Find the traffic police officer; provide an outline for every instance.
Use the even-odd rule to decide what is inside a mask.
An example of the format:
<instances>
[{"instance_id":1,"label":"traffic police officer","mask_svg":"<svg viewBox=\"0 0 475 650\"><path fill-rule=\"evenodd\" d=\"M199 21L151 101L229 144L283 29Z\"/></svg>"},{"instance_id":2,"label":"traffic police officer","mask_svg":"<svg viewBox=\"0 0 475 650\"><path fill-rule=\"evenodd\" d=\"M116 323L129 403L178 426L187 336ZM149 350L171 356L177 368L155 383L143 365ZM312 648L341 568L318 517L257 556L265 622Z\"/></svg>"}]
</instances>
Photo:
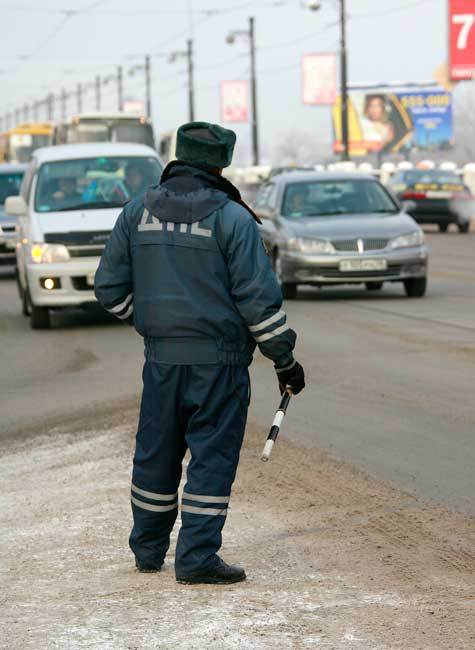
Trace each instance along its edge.
<instances>
[{"instance_id":1,"label":"traffic police officer","mask_svg":"<svg viewBox=\"0 0 475 650\"><path fill-rule=\"evenodd\" d=\"M281 391L286 384L297 394L304 386L304 369L292 358L296 335L286 322L281 292L261 239L253 212L246 206L236 188L220 175L223 168L230 165L236 137L234 132L204 121L185 124L177 132L176 160L165 167L160 184L128 203L119 217L102 256L95 280L96 297L109 312L124 320L132 320L145 345L144 383L134 460L131 493L134 524L129 540L139 571L158 571L163 563L178 510L178 494L183 458L188 448L191 455L181 503L181 526L175 556L176 580L182 583L231 583L245 579L244 569L226 564L218 554L244 432L250 392L248 369L257 343L262 354L274 362Z\"/></svg>"}]
</instances>

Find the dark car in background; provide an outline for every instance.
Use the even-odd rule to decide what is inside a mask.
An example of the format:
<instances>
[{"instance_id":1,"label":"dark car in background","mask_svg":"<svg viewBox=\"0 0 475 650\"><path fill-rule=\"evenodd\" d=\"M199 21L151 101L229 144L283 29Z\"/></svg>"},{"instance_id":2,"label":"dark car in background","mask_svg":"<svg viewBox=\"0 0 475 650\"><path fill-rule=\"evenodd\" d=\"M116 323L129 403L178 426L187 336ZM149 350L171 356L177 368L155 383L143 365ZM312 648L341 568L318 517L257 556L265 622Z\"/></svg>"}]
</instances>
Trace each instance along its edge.
<instances>
[{"instance_id":1,"label":"dark car in background","mask_svg":"<svg viewBox=\"0 0 475 650\"><path fill-rule=\"evenodd\" d=\"M446 232L450 224L455 224L461 233L468 233L470 226L470 222L473 212L473 198L469 189L455 172L432 169L424 170L416 169L398 171L390 178L387 185L399 200L414 202L409 211L416 221L422 224L437 224L441 232Z\"/></svg>"},{"instance_id":2,"label":"dark car in background","mask_svg":"<svg viewBox=\"0 0 475 650\"><path fill-rule=\"evenodd\" d=\"M16 164L6 163L0 165L0 265L10 265L14 266L16 262L15 248L16 244L15 230L16 226L16 219L10 216L6 215L4 208L6 198L10 196L18 195L26 166L25 164Z\"/></svg>"},{"instance_id":3,"label":"dark car in background","mask_svg":"<svg viewBox=\"0 0 475 650\"><path fill-rule=\"evenodd\" d=\"M402 282L409 297L422 297L426 290L428 253L422 229L403 209L379 181L373 177L354 173L301 173L293 172L274 177L261 188L254 205L255 210L262 220L261 232L272 259L285 298L296 298L298 285L331 286L346 284L364 284L370 291L382 289L384 282Z\"/></svg>"}]
</instances>

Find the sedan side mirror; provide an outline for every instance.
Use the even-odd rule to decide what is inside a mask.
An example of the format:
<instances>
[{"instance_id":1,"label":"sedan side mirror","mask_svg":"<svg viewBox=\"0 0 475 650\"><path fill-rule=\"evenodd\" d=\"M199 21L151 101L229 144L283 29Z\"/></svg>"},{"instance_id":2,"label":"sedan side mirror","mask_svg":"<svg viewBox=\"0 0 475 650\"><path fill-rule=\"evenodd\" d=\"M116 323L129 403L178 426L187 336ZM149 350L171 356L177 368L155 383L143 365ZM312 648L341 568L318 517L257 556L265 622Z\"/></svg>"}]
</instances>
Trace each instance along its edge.
<instances>
[{"instance_id":1,"label":"sedan side mirror","mask_svg":"<svg viewBox=\"0 0 475 650\"><path fill-rule=\"evenodd\" d=\"M406 200L402 202L401 206L403 211L407 213L410 213L416 209L417 205L415 201L411 200Z\"/></svg>"},{"instance_id":2,"label":"sedan side mirror","mask_svg":"<svg viewBox=\"0 0 475 650\"><path fill-rule=\"evenodd\" d=\"M5 201L5 211L7 215L12 216L22 216L26 214L28 210L27 205L23 197L19 196L8 196Z\"/></svg>"}]
</instances>

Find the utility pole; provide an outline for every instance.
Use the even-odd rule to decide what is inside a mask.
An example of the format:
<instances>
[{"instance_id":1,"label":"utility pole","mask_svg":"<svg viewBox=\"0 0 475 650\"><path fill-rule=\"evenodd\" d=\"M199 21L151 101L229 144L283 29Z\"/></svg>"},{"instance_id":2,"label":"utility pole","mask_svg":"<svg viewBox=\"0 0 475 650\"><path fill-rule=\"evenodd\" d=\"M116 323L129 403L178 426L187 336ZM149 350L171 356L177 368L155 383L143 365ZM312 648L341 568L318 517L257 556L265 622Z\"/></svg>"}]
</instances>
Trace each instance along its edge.
<instances>
[{"instance_id":1,"label":"utility pole","mask_svg":"<svg viewBox=\"0 0 475 650\"><path fill-rule=\"evenodd\" d=\"M150 55L145 55L145 78L146 100L146 116L150 119L152 114L151 99L151 64Z\"/></svg>"},{"instance_id":2,"label":"utility pole","mask_svg":"<svg viewBox=\"0 0 475 650\"><path fill-rule=\"evenodd\" d=\"M30 111L29 106L26 102L23 107L23 120L24 122L28 122L29 120L29 115Z\"/></svg>"},{"instance_id":3,"label":"utility pole","mask_svg":"<svg viewBox=\"0 0 475 650\"><path fill-rule=\"evenodd\" d=\"M47 108L47 120L49 121L53 121L54 117L54 95L55 94L51 93L47 96L46 100Z\"/></svg>"},{"instance_id":4,"label":"utility pole","mask_svg":"<svg viewBox=\"0 0 475 650\"><path fill-rule=\"evenodd\" d=\"M187 50L188 72L188 86L189 108L189 122L193 122L195 118L194 99L194 83L193 74L194 70L193 59L193 40L188 38L187 43Z\"/></svg>"},{"instance_id":5,"label":"utility pole","mask_svg":"<svg viewBox=\"0 0 475 650\"><path fill-rule=\"evenodd\" d=\"M82 112L82 87L81 83L78 83L76 89L77 110L79 114Z\"/></svg>"},{"instance_id":6,"label":"utility pole","mask_svg":"<svg viewBox=\"0 0 475 650\"><path fill-rule=\"evenodd\" d=\"M67 116L67 93L65 89L63 88L61 92L60 100L61 104L61 116L63 121L65 121Z\"/></svg>"},{"instance_id":7,"label":"utility pole","mask_svg":"<svg viewBox=\"0 0 475 650\"><path fill-rule=\"evenodd\" d=\"M95 107L97 111L101 111L101 79L100 75L96 75L95 80Z\"/></svg>"},{"instance_id":8,"label":"utility pole","mask_svg":"<svg viewBox=\"0 0 475 650\"><path fill-rule=\"evenodd\" d=\"M348 112L348 97L347 74L347 60L346 37L346 17L345 0L340 0L340 66L341 88L341 125L342 143L343 147L341 157L344 162L350 160L349 145Z\"/></svg>"},{"instance_id":9,"label":"utility pole","mask_svg":"<svg viewBox=\"0 0 475 650\"><path fill-rule=\"evenodd\" d=\"M252 143L253 165L259 165L259 152L258 129L257 91L256 84L256 65L255 42L255 34L254 17L249 17L249 28L250 50L251 74L251 89L252 111Z\"/></svg>"},{"instance_id":10,"label":"utility pole","mask_svg":"<svg viewBox=\"0 0 475 650\"><path fill-rule=\"evenodd\" d=\"M117 81L118 103L118 108L119 112L123 112L123 69L121 64L117 68Z\"/></svg>"}]
</instances>

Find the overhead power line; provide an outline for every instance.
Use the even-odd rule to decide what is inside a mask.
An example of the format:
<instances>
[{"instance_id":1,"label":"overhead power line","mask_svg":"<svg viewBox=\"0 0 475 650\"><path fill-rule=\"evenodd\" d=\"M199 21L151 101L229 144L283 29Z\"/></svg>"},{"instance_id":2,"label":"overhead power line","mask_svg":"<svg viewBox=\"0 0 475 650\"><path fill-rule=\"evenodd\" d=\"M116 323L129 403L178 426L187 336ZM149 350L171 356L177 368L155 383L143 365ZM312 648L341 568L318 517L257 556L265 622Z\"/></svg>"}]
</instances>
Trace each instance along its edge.
<instances>
[{"instance_id":1,"label":"overhead power line","mask_svg":"<svg viewBox=\"0 0 475 650\"><path fill-rule=\"evenodd\" d=\"M423 4L427 4L429 2L433 2L433 0L413 0L412 2L394 7L362 13L356 13L349 16L350 20L357 19L366 18L370 18L374 16L383 16L403 12L409 9L417 7Z\"/></svg>"}]
</instances>

